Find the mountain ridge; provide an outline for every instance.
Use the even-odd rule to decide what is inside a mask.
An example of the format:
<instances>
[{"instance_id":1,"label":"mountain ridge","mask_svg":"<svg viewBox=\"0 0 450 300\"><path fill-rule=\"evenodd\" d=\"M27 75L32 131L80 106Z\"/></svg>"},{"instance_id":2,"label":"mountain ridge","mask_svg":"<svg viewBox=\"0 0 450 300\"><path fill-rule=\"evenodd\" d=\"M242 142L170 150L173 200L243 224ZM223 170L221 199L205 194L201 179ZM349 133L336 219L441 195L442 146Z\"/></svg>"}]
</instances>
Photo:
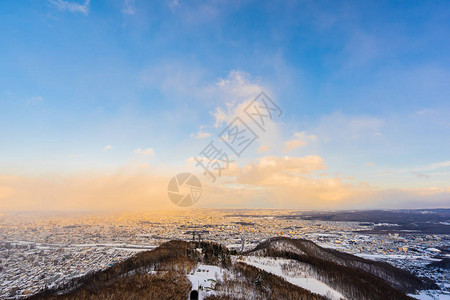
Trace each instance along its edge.
<instances>
[{"instance_id":1,"label":"mountain ridge","mask_svg":"<svg viewBox=\"0 0 450 300\"><path fill-rule=\"evenodd\" d=\"M335 299L330 296L314 293L307 289L289 282L288 277L276 275L251 265L241 258L252 258L265 257L285 271L310 278L324 283L331 291L336 290L347 299L412 299L405 294L429 288L434 284L426 280L418 278L406 271L398 269L388 264L372 261L335 250L323 248L308 240L275 237L261 243L253 249L242 253L231 250L220 244L209 242L190 242L177 240L166 242L154 250L140 252L128 259L103 270L73 279L63 286L45 290L28 298L32 300L41 299L124 299L186 299L195 287L188 279L200 264L219 267L224 276L218 279L211 279L210 287L197 290L205 295L205 299Z\"/></svg>"}]
</instances>

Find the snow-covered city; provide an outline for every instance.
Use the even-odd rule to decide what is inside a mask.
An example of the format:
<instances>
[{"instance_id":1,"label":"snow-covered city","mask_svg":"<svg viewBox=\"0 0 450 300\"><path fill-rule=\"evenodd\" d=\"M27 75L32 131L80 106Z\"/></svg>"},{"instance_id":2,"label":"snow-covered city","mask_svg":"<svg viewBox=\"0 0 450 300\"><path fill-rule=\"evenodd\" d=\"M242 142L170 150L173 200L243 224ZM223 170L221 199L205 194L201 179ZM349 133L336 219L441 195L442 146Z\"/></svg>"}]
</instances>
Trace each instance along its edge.
<instances>
[{"instance_id":1,"label":"snow-covered city","mask_svg":"<svg viewBox=\"0 0 450 300\"><path fill-rule=\"evenodd\" d=\"M79 214L61 216L57 214L39 215L17 214L2 214L0 224L0 298L11 299L23 298L46 288L56 287L74 278L107 268L140 252L153 249L166 241L175 240L197 240L219 242L238 253L250 250L268 238L279 236L310 240L325 248L331 248L373 260L384 261L402 269L408 270L417 275L434 280L440 289L424 291L421 299L443 299L450 296L449 270L432 264L450 258L450 234L427 234L407 231L403 232L371 233L375 229L386 224L365 222L308 220L308 218L296 217L299 211L283 210L196 210L187 212L183 211L158 213L120 214ZM285 277L289 281L303 287L308 286L311 291L323 295L327 295L333 299L339 299L341 294L306 276L302 278L289 277L289 273L282 272L283 261L266 258L253 258L235 256L234 260L240 260L269 272ZM208 288L212 283L214 270L199 266L190 276L191 282L204 280L203 287ZM210 275L207 279L204 274Z\"/></svg>"}]
</instances>

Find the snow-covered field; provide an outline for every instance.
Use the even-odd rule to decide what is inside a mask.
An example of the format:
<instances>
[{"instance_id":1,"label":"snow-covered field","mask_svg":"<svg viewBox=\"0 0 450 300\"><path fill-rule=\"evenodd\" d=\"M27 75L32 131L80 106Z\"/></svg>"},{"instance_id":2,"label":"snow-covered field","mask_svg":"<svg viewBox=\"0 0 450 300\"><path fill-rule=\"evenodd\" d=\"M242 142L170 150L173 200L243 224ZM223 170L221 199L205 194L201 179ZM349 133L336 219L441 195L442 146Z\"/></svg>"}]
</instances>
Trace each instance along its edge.
<instances>
[{"instance_id":1,"label":"snow-covered field","mask_svg":"<svg viewBox=\"0 0 450 300\"><path fill-rule=\"evenodd\" d=\"M278 276L295 285L313 292L327 297L332 300L337 299L346 299L343 295L317 279L307 276L305 272L301 272L302 266L299 262L293 260L276 258L253 256L244 256L239 258L235 257L235 261L242 262ZM294 266L297 271L290 271L282 266Z\"/></svg>"},{"instance_id":2,"label":"snow-covered field","mask_svg":"<svg viewBox=\"0 0 450 300\"><path fill-rule=\"evenodd\" d=\"M413 255L407 254L409 255L403 254L368 254L358 253L353 255L358 256L364 258L374 260L383 259L387 259L408 260L419 260L428 262L429 261L439 261L439 258L438 260L434 259L430 259L429 257L422 255Z\"/></svg>"}]
</instances>

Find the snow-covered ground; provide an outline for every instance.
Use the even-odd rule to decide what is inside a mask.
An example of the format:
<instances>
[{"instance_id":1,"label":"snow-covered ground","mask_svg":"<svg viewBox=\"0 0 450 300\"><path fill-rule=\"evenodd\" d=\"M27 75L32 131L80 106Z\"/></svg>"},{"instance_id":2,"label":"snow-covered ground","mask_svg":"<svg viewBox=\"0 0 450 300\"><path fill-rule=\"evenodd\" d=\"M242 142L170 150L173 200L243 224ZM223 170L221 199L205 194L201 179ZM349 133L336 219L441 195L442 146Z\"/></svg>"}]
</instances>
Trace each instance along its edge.
<instances>
[{"instance_id":1,"label":"snow-covered ground","mask_svg":"<svg viewBox=\"0 0 450 300\"><path fill-rule=\"evenodd\" d=\"M214 288L217 281L223 279L225 272L230 277L232 277L231 273L225 269L221 268L217 266L201 264L198 264L191 273L187 275L188 278L191 282L192 286L192 290L195 290L199 291L199 300L203 299L208 295L215 294Z\"/></svg>"},{"instance_id":2,"label":"snow-covered ground","mask_svg":"<svg viewBox=\"0 0 450 300\"><path fill-rule=\"evenodd\" d=\"M430 259L429 257L422 255L401 254L372 254L358 253L353 255L358 256L364 258L373 260L382 259L395 259L399 260L403 259L408 260L415 260L428 261L439 261L439 259Z\"/></svg>"},{"instance_id":3,"label":"snow-covered ground","mask_svg":"<svg viewBox=\"0 0 450 300\"><path fill-rule=\"evenodd\" d=\"M287 259L253 256L244 256L240 258L233 258L236 260L258 268L278 276L295 285L321 295L325 296L332 300L337 299L346 299L343 295L324 283L301 272L301 263L296 261ZM283 268L282 265L286 266L288 265L296 267L296 272L292 272Z\"/></svg>"},{"instance_id":4,"label":"snow-covered ground","mask_svg":"<svg viewBox=\"0 0 450 300\"><path fill-rule=\"evenodd\" d=\"M436 294L434 290L428 291L424 290L426 291L422 291L418 294L408 294L408 296L421 300L450 300L450 295L445 295L441 294L441 295Z\"/></svg>"}]
</instances>

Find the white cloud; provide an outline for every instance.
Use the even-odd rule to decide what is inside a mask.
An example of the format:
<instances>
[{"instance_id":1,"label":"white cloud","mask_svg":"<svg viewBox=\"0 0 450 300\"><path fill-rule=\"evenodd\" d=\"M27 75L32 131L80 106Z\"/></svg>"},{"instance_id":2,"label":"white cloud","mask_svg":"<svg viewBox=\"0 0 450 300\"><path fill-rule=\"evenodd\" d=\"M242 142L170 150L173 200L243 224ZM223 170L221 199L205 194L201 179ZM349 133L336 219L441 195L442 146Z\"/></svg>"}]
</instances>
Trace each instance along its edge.
<instances>
[{"instance_id":1,"label":"white cloud","mask_svg":"<svg viewBox=\"0 0 450 300\"><path fill-rule=\"evenodd\" d=\"M308 135L304 132L297 132L293 134L293 139L290 140L285 142L285 152L288 152L294 149L299 147L306 146L308 142L307 143L308 140L312 141L316 140L316 136L314 135Z\"/></svg>"},{"instance_id":2,"label":"white cloud","mask_svg":"<svg viewBox=\"0 0 450 300\"><path fill-rule=\"evenodd\" d=\"M227 77L219 79L214 86L213 86L208 89L216 94L220 95L221 98L225 100L225 107L217 107L215 111L211 113L215 119L215 128L220 127L225 123L229 123L237 116L244 116L244 110L249 104L252 101L263 91L267 93L269 89L260 84L258 80L254 78L248 73L237 70L230 71Z\"/></svg>"},{"instance_id":3,"label":"white cloud","mask_svg":"<svg viewBox=\"0 0 450 300\"><path fill-rule=\"evenodd\" d=\"M426 179L430 178L430 176L419 172L414 171L410 171L410 173L414 175L418 178L428 178Z\"/></svg>"},{"instance_id":4,"label":"white cloud","mask_svg":"<svg viewBox=\"0 0 450 300\"><path fill-rule=\"evenodd\" d=\"M320 139L326 142L333 141L344 142L348 142L348 140L355 140L366 141L373 138L382 136L381 132L386 120L369 116L359 116L345 115L340 112L335 112L330 115L322 116L318 127L314 128L314 132L320 137Z\"/></svg>"},{"instance_id":5,"label":"white cloud","mask_svg":"<svg viewBox=\"0 0 450 300\"><path fill-rule=\"evenodd\" d=\"M420 166L401 169L387 170L379 174L383 176L387 174L411 174L418 178L429 178L432 176L448 176L449 173L444 170L450 168L450 161L441 161L443 162L438 162ZM444 169L443 172L431 172L437 170L441 170Z\"/></svg>"},{"instance_id":6,"label":"white cloud","mask_svg":"<svg viewBox=\"0 0 450 300\"><path fill-rule=\"evenodd\" d=\"M208 108L215 121L215 127L217 128L233 120L235 116L240 115L248 104L253 100L263 91L270 96L270 90L268 86L262 84L260 79L252 76L248 73L238 70L231 70L226 77L216 80L212 82L206 78L204 69L196 65L187 65L183 63L176 62L171 61L145 69L141 75L141 83L158 89L168 97L181 101L186 101L186 98L194 99Z\"/></svg>"},{"instance_id":7,"label":"white cloud","mask_svg":"<svg viewBox=\"0 0 450 300\"><path fill-rule=\"evenodd\" d=\"M227 114L225 112L221 107L217 107L215 112L210 113L214 116L215 120L215 125L214 125L217 129L222 123L226 122L227 118Z\"/></svg>"},{"instance_id":8,"label":"white cloud","mask_svg":"<svg viewBox=\"0 0 450 300\"><path fill-rule=\"evenodd\" d=\"M49 0L49 2L55 6L60 10L66 10L75 13L81 13L85 15L87 15L89 12L90 0L86 0L83 4L80 3L61 0Z\"/></svg>"},{"instance_id":9,"label":"white cloud","mask_svg":"<svg viewBox=\"0 0 450 300\"><path fill-rule=\"evenodd\" d=\"M258 153L262 153L270 151L270 147L267 145L263 145L261 146L256 150Z\"/></svg>"},{"instance_id":10,"label":"white cloud","mask_svg":"<svg viewBox=\"0 0 450 300\"><path fill-rule=\"evenodd\" d=\"M199 131L194 135L195 134L190 135L193 136L198 139L202 139L210 137L212 134L209 132L203 131Z\"/></svg>"},{"instance_id":11,"label":"white cloud","mask_svg":"<svg viewBox=\"0 0 450 300\"><path fill-rule=\"evenodd\" d=\"M134 153L138 155L149 155L154 156L155 154L154 150L151 148L143 149L139 148L135 150Z\"/></svg>"},{"instance_id":12,"label":"white cloud","mask_svg":"<svg viewBox=\"0 0 450 300\"><path fill-rule=\"evenodd\" d=\"M448 167L450 167L450 161L444 161L442 162L434 163L428 166L427 168L428 170L432 170Z\"/></svg>"},{"instance_id":13,"label":"white cloud","mask_svg":"<svg viewBox=\"0 0 450 300\"><path fill-rule=\"evenodd\" d=\"M43 102L44 98L41 96L34 96L26 102L28 103L26 104L31 105L35 105Z\"/></svg>"},{"instance_id":14,"label":"white cloud","mask_svg":"<svg viewBox=\"0 0 450 300\"><path fill-rule=\"evenodd\" d=\"M151 65L143 70L140 76L140 82L145 85L157 89L170 98L185 101L187 96L197 99L203 99L211 101L210 95L207 90L206 84L204 84L204 69L196 65L189 65L184 62L174 61L170 61L166 62L162 62L157 65Z\"/></svg>"},{"instance_id":15,"label":"white cloud","mask_svg":"<svg viewBox=\"0 0 450 300\"><path fill-rule=\"evenodd\" d=\"M141 82L146 85L149 84L153 87L159 89L166 97L170 97L174 101L181 101L185 102L186 98L195 100L204 107L208 109L214 121L214 127L219 128L231 122L238 116L247 124L252 124L256 126L243 110L263 91L272 99L276 101L271 95L269 84L262 83L261 79L253 76L243 71L235 70L230 71L226 77L216 79L212 82L206 79L204 70L195 66L188 66L175 62L170 62L146 69L141 76ZM276 142L281 135L278 129L280 123L275 120L266 120L264 136L259 136L258 143L272 145ZM195 114L198 112L191 111L184 105L180 105L176 112L183 116L191 112ZM199 134L197 138L206 137L206 134ZM201 127L199 131L204 132ZM280 141L281 146L284 141ZM194 137L195 133L190 136Z\"/></svg>"},{"instance_id":16,"label":"white cloud","mask_svg":"<svg viewBox=\"0 0 450 300\"><path fill-rule=\"evenodd\" d=\"M113 147L110 145L108 145L104 147L103 150L103 151L107 151L111 149Z\"/></svg>"},{"instance_id":17,"label":"white cloud","mask_svg":"<svg viewBox=\"0 0 450 300\"><path fill-rule=\"evenodd\" d=\"M169 8L173 11L175 8L180 6L179 1L180 0L171 0L169 3Z\"/></svg>"},{"instance_id":18,"label":"white cloud","mask_svg":"<svg viewBox=\"0 0 450 300\"><path fill-rule=\"evenodd\" d=\"M124 3L124 9L123 7L122 11L124 14L133 15L136 13L134 5L135 1L136 0L125 0Z\"/></svg>"},{"instance_id":19,"label":"white cloud","mask_svg":"<svg viewBox=\"0 0 450 300\"><path fill-rule=\"evenodd\" d=\"M299 147L307 145L306 144L306 142L301 140L290 140L285 142L285 152L288 152L294 149Z\"/></svg>"},{"instance_id":20,"label":"white cloud","mask_svg":"<svg viewBox=\"0 0 450 300\"><path fill-rule=\"evenodd\" d=\"M450 161L444 161L440 162L434 163L417 168L413 170L412 171L412 172L429 171L450 167Z\"/></svg>"},{"instance_id":21,"label":"white cloud","mask_svg":"<svg viewBox=\"0 0 450 300\"><path fill-rule=\"evenodd\" d=\"M417 111L411 115L412 117L417 116L429 115L435 113L435 110L433 109L423 109L418 111Z\"/></svg>"}]
</instances>

